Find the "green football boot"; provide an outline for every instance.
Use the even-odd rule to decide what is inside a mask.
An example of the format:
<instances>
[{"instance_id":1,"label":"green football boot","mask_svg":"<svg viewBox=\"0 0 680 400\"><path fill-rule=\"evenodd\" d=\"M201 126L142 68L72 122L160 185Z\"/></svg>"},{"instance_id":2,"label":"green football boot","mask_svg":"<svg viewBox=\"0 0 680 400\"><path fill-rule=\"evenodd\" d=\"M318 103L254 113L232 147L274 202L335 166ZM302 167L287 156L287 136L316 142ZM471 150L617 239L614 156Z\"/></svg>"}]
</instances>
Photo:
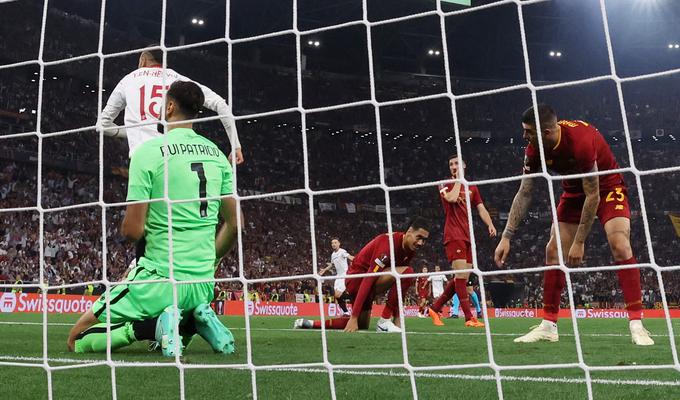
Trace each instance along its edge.
<instances>
[{"instance_id":1,"label":"green football boot","mask_svg":"<svg viewBox=\"0 0 680 400\"><path fill-rule=\"evenodd\" d=\"M180 338L178 330L178 325L182 318L181 315L181 310L173 306L168 306L158 318L155 331L156 340L161 346L162 354L167 357L175 357L176 354L182 355L182 343L175 340Z\"/></svg>"},{"instance_id":2,"label":"green football boot","mask_svg":"<svg viewBox=\"0 0 680 400\"><path fill-rule=\"evenodd\" d=\"M199 335L207 341L216 353L231 354L235 352L235 347L234 338L231 332L221 323L212 309L209 305L204 303L195 308L193 313L195 320L195 326Z\"/></svg>"}]
</instances>

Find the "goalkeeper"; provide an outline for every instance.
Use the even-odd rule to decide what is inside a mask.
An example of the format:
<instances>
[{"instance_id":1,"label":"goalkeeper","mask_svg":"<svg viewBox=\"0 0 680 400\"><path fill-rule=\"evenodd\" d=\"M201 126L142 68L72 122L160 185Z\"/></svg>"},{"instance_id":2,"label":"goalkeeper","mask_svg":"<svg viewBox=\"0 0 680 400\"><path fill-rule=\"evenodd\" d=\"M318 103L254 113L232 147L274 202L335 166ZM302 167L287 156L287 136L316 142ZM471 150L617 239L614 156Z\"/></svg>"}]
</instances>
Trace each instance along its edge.
<instances>
[{"instance_id":1,"label":"goalkeeper","mask_svg":"<svg viewBox=\"0 0 680 400\"><path fill-rule=\"evenodd\" d=\"M173 286L170 282L131 284L135 281L160 280L170 278L170 255L171 251L174 277L177 281L207 280L213 279L216 262L234 246L237 232L235 200L231 196L209 201L204 198L232 195L232 170L224 155L215 144L195 132L191 123L181 122L195 117L204 101L204 96L199 86L192 82L178 81L173 83L167 93L165 115L170 127L166 135L152 139L142 144L131 158L127 201L153 201L128 205L121 229L124 236L131 240L146 239L145 252L134 269L129 272L125 284L117 285L110 290L108 309L104 293L72 328L68 340L69 350L77 352L105 352L107 347L106 319L110 312L111 349L116 349L140 340L151 340L160 343L164 356L174 356L178 348L181 354L182 346L175 345L175 337L180 337L186 346L196 332L209 343L214 351L228 354L234 352L234 341L231 333L217 318L209 305L214 293L214 282L189 283L181 282L177 284L177 308L173 304ZM202 199L171 204L172 234L169 239L168 215L169 207L163 199L165 191L164 176L166 158L168 175L167 195L170 200ZM218 211L225 221L217 235Z\"/></svg>"}]
</instances>

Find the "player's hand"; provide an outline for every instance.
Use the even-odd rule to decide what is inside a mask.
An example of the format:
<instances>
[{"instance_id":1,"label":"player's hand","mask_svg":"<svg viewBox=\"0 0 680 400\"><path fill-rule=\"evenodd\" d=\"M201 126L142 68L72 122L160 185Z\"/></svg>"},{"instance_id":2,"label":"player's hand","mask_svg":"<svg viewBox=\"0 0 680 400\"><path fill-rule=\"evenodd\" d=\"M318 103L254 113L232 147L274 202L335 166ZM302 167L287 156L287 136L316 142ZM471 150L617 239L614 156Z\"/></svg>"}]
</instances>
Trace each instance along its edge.
<instances>
[{"instance_id":1,"label":"player's hand","mask_svg":"<svg viewBox=\"0 0 680 400\"><path fill-rule=\"evenodd\" d=\"M506 238L502 238L497 247L495 251L494 258L495 262L498 267L503 267L506 259L509 253L510 247L510 241Z\"/></svg>"},{"instance_id":2,"label":"player's hand","mask_svg":"<svg viewBox=\"0 0 680 400\"><path fill-rule=\"evenodd\" d=\"M567 265L571 267L577 267L581 265L583 261L584 253L584 243L577 243L575 240L569 251L567 259Z\"/></svg>"},{"instance_id":3,"label":"player's hand","mask_svg":"<svg viewBox=\"0 0 680 400\"><path fill-rule=\"evenodd\" d=\"M228 158L228 159L231 164L232 160L232 158L235 154L236 160L236 164L239 165L243 163L245 161L244 160L241 149L239 148L238 148L230 154Z\"/></svg>"},{"instance_id":4,"label":"player's hand","mask_svg":"<svg viewBox=\"0 0 680 400\"><path fill-rule=\"evenodd\" d=\"M349 321L348 321L344 330L344 332L354 332L358 330L358 319L355 317L350 317Z\"/></svg>"},{"instance_id":5,"label":"player's hand","mask_svg":"<svg viewBox=\"0 0 680 400\"><path fill-rule=\"evenodd\" d=\"M492 224L488 226L488 228L489 236L492 237L492 238L497 236L497 231L494 225Z\"/></svg>"}]
</instances>

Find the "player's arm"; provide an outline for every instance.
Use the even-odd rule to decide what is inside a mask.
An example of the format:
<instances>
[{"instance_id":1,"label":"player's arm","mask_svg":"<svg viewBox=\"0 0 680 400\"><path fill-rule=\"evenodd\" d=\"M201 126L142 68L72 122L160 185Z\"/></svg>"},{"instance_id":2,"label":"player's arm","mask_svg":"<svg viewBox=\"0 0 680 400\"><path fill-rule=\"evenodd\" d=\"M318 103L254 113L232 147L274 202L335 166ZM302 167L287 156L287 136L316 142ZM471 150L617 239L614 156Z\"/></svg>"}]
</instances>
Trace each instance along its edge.
<instances>
[{"instance_id":1,"label":"player's arm","mask_svg":"<svg viewBox=\"0 0 680 400\"><path fill-rule=\"evenodd\" d=\"M353 261L355 257L354 256L349 254L350 253L347 253L346 258L350 260L351 261Z\"/></svg>"},{"instance_id":2,"label":"player's arm","mask_svg":"<svg viewBox=\"0 0 680 400\"><path fill-rule=\"evenodd\" d=\"M126 208L125 216L121 225L121 232L124 237L131 241L135 242L141 239L144 235L144 229L146 216L148 208L148 203L129 204Z\"/></svg>"},{"instance_id":3,"label":"player's arm","mask_svg":"<svg viewBox=\"0 0 680 400\"><path fill-rule=\"evenodd\" d=\"M127 137L126 130L123 128L116 125L113 121L117 118L121 111L125 109L126 101L122 83L121 80L116 87L109 98L103 110L100 115L99 122L105 130L104 131L104 136L119 137L123 138Z\"/></svg>"},{"instance_id":4,"label":"player's arm","mask_svg":"<svg viewBox=\"0 0 680 400\"><path fill-rule=\"evenodd\" d=\"M567 262L569 266L577 266L581 264L583 259L585 241L590 231L595 218L600 200L599 185L599 176L592 176L590 177L583 177L582 182L583 190L586 197L583 206L580 221L574 239L574 241L569 251ZM590 172L597 172L597 165L595 164Z\"/></svg>"},{"instance_id":5,"label":"player's arm","mask_svg":"<svg viewBox=\"0 0 680 400\"><path fill-rule=\"evenodd\" d=\"M232 250L236 243L238 230L237 223L237 217L236 202L233 197L226 197L221 199L220 206L220 214L224 221L224 223L217 234L215 241L216 257L216 263L218 263L225 254Z\"/></svg>"},{"instance_id":6,"label":"player's arm","mask_svg":"<svg viewBox=\"0 0 680 400\"><path fill-rule=\"evenodd\" d=\"M151 199L154 166L157 161L155 158L147 156L146 151L142 151L134 153L130 161L127 200L128 201L141 201ZM139 241L144 235L144 227L149 204L147 203L137 203L135 204L129 204L126 208L126 212L121 227L121 232L123 236L132 241Z\"/></svg>"},{"instance_id":7,"label":"player's arm","mask_svg":"<svg viewBox=\"0 0 680 400\"><path fill-rule=\"evenodd\" d=\"M490 237L496 237L497 232L492 220L488 211L485 207L483 203L479 203L477 206L477 210L481 219L485 223L488 228L488 230Z\"/></svg>"},{"instance_id":8,"label":"player's arm","mask_svg":"<svg viewBox=\"0 0 680 400\"><path fill-rule=\"evenodd\" d=\"M352 305L352 314L345 330L347 332L355 331L358 327L358 320L364 307L364 303L367 301L371 301L369 297L375 283L379 276L371 276L362 278L357 294ZM387 264L381 260L378 252L374 251L373 256L374 262L372 263L372 267L368 272L378 272L385 269Z\"/></svg>"},{"instance_id":9,"label":"player's arm","mask_svg":"<svg viewBox=\"0 0 680 400\"><path fill-rule=\"evenodd\" d=\"M461 189L461 185L462 186L460 182L456 182L451 190L450 190L445 186L440 189L440 192L442 196L447 202L451 203L455 203L458 201Z\"/></svg>"},{"instance_id":10,"label":"player's arm","mask_svg":"<svg viewBox=\"0 0 680 400\"><path fill-rule=\"evenodd\" d=\"M495 251L495 262L499 267L503 265L509 253L510 241L514 235L520 223L525 217L528 211L532 199L534 183L534 178L524 178L521 182L520 187L513 200L506 225L499 243Z\"/></svg>"},{"instance_id":11,"label":"player's arm","mask_svg":"<svg viewBox=\"0 0 680 400\"><path fill-rule=\"evenodd\" d=\"M327 265L326 267L319 270L319 275L323 275L329 270L333 268L333 267L332 263L327 263Z\"/></svg>"},{"instance_id":12,"label":"player's arm","mask_svg":"<svg viewBox=\"0 0 680 400\"><path fill-rule=\"evenodd\" d=\"M204 106L205 107L215 112L220 116L220 120L227 134L231 146L232 152L228 157L230 161L234 156L236 159L236 164L241 164L244 160L241 149L241 144L239 140L236 125L230 108L222 97L206 86L194 81L201 89L205 97ZM181 77L182 80L190 80L185 77Z\"/></svg>"}]
</instances>

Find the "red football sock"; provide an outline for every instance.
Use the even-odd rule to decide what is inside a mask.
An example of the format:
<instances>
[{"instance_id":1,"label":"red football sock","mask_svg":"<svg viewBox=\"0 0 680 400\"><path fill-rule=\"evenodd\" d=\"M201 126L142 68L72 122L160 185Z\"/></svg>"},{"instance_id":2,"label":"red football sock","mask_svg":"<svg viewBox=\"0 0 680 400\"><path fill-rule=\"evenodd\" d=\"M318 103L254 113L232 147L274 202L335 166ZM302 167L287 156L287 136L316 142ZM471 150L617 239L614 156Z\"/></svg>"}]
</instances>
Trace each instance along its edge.
<instances>
[{"instance_id":1,"label":"red football sock","mask_svg":"<svg viewBox=\"0 0 680 400\"><path fill-rule=\"evenodd\" d=\"M439 313L445 303L449 301L453 296L456 291L455 279L453 280L449 280L445 288L443 293L437 298L435 302L431 307L431 309Z\"/></svg>"},{"instance_id":2,"label":"red football sock","mask_svg":"<svg viewBox=\"0 0 680 400\"><path fill-rule=\"evenodd\" d=\"M556 323L558 319L558 315L560 306L561 293L566 284L566 278L564 273L559 270L548 270L544 272L543 302L544 300L544 319Z\"/></svg>"},{"instance_id":3,"label":"red football sock","mask_svg":"<svg viewBox=\"0 0 680 400\"><path fill-rule=\"evenodd\" d=\"M466 287L467 279L459 278L454 278L455 286L455 291L458 296L462 310L465 316L465 320L467 321L471 319L472 315L470 307L470 302Z\"/></svg>"},{"instance_id":4,"label":"red football sock","mask_svg":"<svg viewBox=\"0 0 680 400\"><path fill-rule=\"evenodd\" d=\"M389 290L388 298L384 309L383 310L381 317L385 319L389 319L393 317L399 317L398 297L397 286L396 280ZM411 286L415 280L414 278L401 278L401 286L402 294L406 294ZM402 273L406 274L413 273L413 269L409 267Z\"/></svg>"},{"instance_id":5,"label":"red football sock","mask_svg":"<svg viewBox=\"0 0 680 400\"><path fill-rule=\"evenodd\" d=\"M342 318L328 319L325 320L325 329L344 329L350 318L351 317L340 317ZM321 329L321 320L313 320L313 329Z\"/></svg>"},{"instance_id":6,"label":"red football sock","mask_svg":"<svg viewBox=\"0 0 680 400\"><path fill-rule=\"evenodd\" d=\"M629 320L640 320L642 316L642 300L640 276L640 271L636 268L631 269L619 270L617 272L620 286L622 290L625 303L625 307L628 312ZM633 257L627 260L616 262L617 265L624 265L637 264L637 258Z\"/></svg>"}]
</instances>

